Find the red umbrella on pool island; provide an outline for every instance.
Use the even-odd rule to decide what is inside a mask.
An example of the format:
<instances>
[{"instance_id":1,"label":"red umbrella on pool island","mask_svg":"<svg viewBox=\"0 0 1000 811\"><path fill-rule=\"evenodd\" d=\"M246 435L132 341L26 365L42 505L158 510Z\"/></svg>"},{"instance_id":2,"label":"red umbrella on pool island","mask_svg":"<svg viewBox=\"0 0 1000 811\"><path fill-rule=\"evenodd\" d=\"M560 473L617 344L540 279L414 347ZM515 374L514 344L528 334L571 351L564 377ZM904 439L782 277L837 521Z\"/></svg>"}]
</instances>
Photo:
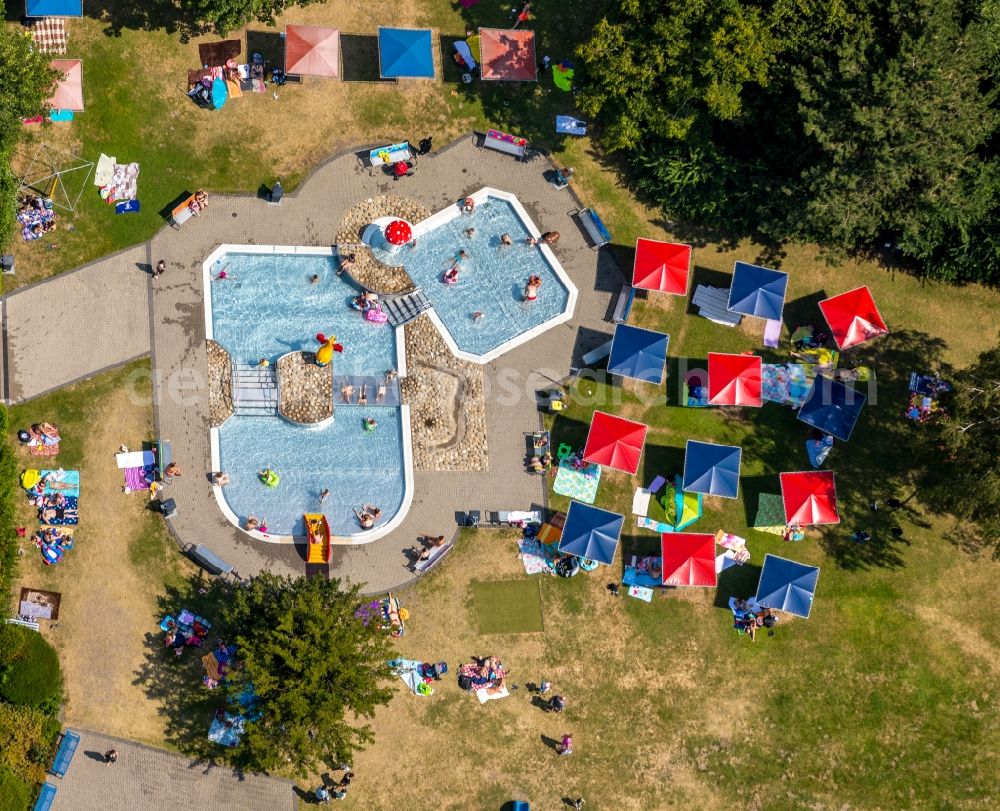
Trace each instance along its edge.
<instances>
[{"instance_id":1,"label":"red umbrella on pool island","mask_svg":"<svg viewBox=\"0 0 1000 811\"><path fill-rule=\"evenodd\" d=\"M404 245L413 239L411 226L406 222L402 220L395 220L388 224L384 233L385 238L388 243L394 245Z\"/></svg>"}]
</instances>

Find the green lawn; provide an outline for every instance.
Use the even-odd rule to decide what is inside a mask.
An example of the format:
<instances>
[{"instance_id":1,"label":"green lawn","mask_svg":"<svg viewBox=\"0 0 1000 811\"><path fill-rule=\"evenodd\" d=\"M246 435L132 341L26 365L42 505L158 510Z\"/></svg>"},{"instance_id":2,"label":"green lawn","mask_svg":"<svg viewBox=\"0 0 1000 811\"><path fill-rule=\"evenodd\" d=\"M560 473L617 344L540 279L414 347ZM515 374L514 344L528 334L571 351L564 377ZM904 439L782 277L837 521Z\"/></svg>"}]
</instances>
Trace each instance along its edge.
<instances>
[{"instance_id":1,"label":"green lawn","mask_svg":"<svg viewBox=\"0 0 1000 811\"><path fill-rule=\"evenodd\" d=\"M472 587L479 623L479 631L481 635L541 632L543 629L542 608L537 583L533 581L514 580L510 581L475 582Z\"/></svg>"},{"instance_id":2,"label":"green lawn","mask_svg":"<svg viewBox=\"0 0 1000 811\"><path fill-rule=\"evenodd\" d=\"M724 574L716 591L678 590L656 595L652 604L607 595L605 584L620 577L620 565L571 579L523 579L510 538L488 530L465 534L447 562L403 597L411 613L400 655L454 662L495 651L522 682L550 676L570 699L570 709L557 723L533 708L524 693L482 707L444 684L429 701L403 694L376 720L377 743L361 756L358 789L344 807L494 808L512 796L527 796L540 808L557 808L565 792L583 793L590 808L994 807L1000 629L992 619L997 564L973 557L948 542L952 523L916 497L899 516L868 512L870 498L909 497L908 450L919 427L902 418L907 374L967 364L992 340L1000 297L995 292L926 283L857 261L827 266L812 246L791 245L780 261L791 277L785 326L818 321L817 299L868 283L893 333L857 353L876 368L878 384L851 441L832 450L843 523L796 545L747 529L759 493L778 493L777 473L808 468L803 444L809 433L788 408L694 409L677 406L682 370L704 365L707 351L761 350L760 327L727 329L689 314L684 300L653 296L638 299L630 322L671 333L668 383L652 401L635 387L583 381L568 412L553 421L554 441L582 445L594 407L608 408L652 426L639 474L633 478L605 470L596 504L628 514L634 487L680 469L688 437L737 444L745 449L739 500L705 499L705 516L690 531L728 530L747 537L753 560ZM556 139L553 115L572 111L572 97L553 88L547 76L537 85L462 85L449 68L443 82L404 87L313 81L283 89L280 101L264 97L236 100L216 114L195 110L176 86L196 47L162 31L125 27L108 37L105 22L88 18L70 21L74 56L84 56L88 108L71 128L47 133L95 160L101 151L141 163L142 215L116 218L89 190L55 250L20 245L18 284L58 272L152 235L172 201L193 188L251 192L280 172L289 189L321 158L348 145L432 134L438 147L473 127L492 126L524 134L576 168L574 191L599 210L614 236L613 252L627 274L636 237L671 237L664 217L627 193L611 162L587 139ZM107 718L112 731L181 747L201 739L210 701L201 694L162 717L148 706L189 685L197 668L163 669L154 647L137 647L107 705L72 692L86 673L71 639L62 645L72 712L82 719ZM98 480L89 471L119 444L99 407L125 390L124 374L114 373L13 411L20 423L52 418L64 427L60 464L83 468L88 488ZM768 551L822 567L812 618L786 621L754 643L732 632L726 596L753 594L763 557ZM156 518L128 514L129 525L110 507L105 521L127 551L117 563L147 587L133 609L151 615L200 596L181 578L177 555ZM544 609L544 634L485 636L474 583L500 578L534 591ZM538 0L539 53L566 58L601 4ZM444 36L507 20L507 7L485 2L457 11L449 0L427 0L399 13L398 23L432 25ZM697 242L693 283L718 283L737 260L762 261L762 245ZM339 24L343 31L374 34L370 8L337 2L289 12L288 20ZM659 539L627 521L619 556L654 552ZM548 758L544 740L560 734L564 723L578 739L573 759ZM58 570L26 569L49 583L69 577L95 532ZM111 475L87 495L92 504L117 496ZM872 544L857 546L847 536L862 525L874 531ZM150 431L148 408L135 423L134 442ZM901 540L887 533L894 520L905 530ZM421 768L398 770L419 757Z\"/></svg>"}]
</instances>

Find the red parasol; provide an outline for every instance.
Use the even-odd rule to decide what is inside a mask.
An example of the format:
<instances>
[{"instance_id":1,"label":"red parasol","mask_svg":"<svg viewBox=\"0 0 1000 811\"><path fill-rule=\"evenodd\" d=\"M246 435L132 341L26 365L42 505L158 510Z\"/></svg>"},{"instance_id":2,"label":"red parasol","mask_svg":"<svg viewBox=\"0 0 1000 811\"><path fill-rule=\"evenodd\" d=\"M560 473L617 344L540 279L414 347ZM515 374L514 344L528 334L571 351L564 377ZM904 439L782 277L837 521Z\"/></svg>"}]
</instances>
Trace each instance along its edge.
<instances>
[{"instance_id":1,"label":"red parasol","mask_svg":"<svg viewBox=\"0 0 1000 811\"><path fill-rule=\"evenodd\" d=\"M393 245L403 245L412 240L412 230L410 225L406 222L402 220L395 220L386 227L384 235L387 242Z\"/></svg>"}]
</instances>

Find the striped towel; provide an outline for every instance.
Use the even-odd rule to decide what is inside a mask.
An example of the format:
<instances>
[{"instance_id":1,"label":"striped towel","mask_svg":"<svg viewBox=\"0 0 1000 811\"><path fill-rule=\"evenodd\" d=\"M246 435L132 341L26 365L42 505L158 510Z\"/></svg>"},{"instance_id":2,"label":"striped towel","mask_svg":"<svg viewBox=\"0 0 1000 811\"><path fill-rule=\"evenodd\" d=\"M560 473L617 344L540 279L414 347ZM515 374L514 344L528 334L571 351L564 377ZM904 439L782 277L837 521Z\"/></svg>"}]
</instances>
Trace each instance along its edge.
<instances>
[{"instance_id":1,"label":"striped towel","mask_svg":"<svg viewBox=\"0 0 1000 811\"><path fill-rule=\"evenodd\" d=\"M149 467L130 467L125 469L125 486L127 492L139 490L148 490L150 486L150 482L147 477L153 470Z\"/></svg>"}]
</instances>

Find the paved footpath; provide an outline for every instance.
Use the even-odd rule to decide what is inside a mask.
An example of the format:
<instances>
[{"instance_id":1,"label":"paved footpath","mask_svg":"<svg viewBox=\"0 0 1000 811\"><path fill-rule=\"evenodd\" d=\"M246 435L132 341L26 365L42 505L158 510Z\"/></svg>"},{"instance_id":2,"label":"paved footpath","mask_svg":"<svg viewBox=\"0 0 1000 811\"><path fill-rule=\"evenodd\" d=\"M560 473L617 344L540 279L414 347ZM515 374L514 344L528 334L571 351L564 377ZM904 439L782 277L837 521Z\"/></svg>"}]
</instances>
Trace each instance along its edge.
<instances>
[{"instance_id":1,"label":"paved footpath","mask_svg":"<svg viewBox=\"0 0 1000 811\"><path fill-rule=\"evenodd\" d=\"M11 399L24 399L152 350L154 414L158 435L172 442L174 458L186 473L169 488L180 509L169 525L180 545L204 543L245 577L265 570L297 576L305 572L304 550L291 544L265 544L250 538L223 519L209 484L210 457L202 261L220 243L330 246L349 208L383 193L411 197L436 212L485 185L515 193L541 231L558 230L562 236L554 251L580 292L574 317L486 366L488 471L473 473L416 472L413 504L401 526L387 537L362 546L334 548L329 574L363 585L368 594L398 588L414 579L405 553L421 534L450 536L455 530L455 514L468 510L524 509L544 504L544 481L523 472L524 434L540 426L534 392L566 374L581 355L612 335L608 314L623 277L608 251L592 251L570 213L579 205L568 190L557 190L544 177L553 165L541 154L525 162L475 145L473 136L465 136L436 154L419 158L415 175L398 182L362 167L354 152L337 155L318 167L294 194L275 207L254 196L212 195L208 210L179 229L163 228L150 242L10 296L6 302ZM48 332L58 334L63 356L52 369L53 347L31 344L43 322L31 313L41 301L60 302L56 310L50 307L44 320ZM145 264L164 258L168 271L151 282ZM76 357L64 347L90 343L96 347L92 356Z\"/></svg>"},{"instance_id":2,"label":"paved footpath","mask_svg":"<svg viewBox=\"0 0 1000 811\"><path fill-rule=\"evenodd\" d=\"M290 781L254 774L238 774L226 767L210 767L173 753L133 742L88 731L77 730L82 739L64 778L47 777L58 789L51 811L296 811L299 802ZM120 757L115 764L103 763L103 752L116 749Z\"/></svg>"},{"instance_id":3,"label":"paved footpath","mask_svg":"<svg viewBox=\"0 0 1000 811\"><path fill-rule=\"evenodd\" d=\"M6 388L5 395L8 403L18 403L99 373L150 353L148 272L146 268L146 245L138 245L44 282L23 287L4 297Z\"/></svg>"}]
</instances>

